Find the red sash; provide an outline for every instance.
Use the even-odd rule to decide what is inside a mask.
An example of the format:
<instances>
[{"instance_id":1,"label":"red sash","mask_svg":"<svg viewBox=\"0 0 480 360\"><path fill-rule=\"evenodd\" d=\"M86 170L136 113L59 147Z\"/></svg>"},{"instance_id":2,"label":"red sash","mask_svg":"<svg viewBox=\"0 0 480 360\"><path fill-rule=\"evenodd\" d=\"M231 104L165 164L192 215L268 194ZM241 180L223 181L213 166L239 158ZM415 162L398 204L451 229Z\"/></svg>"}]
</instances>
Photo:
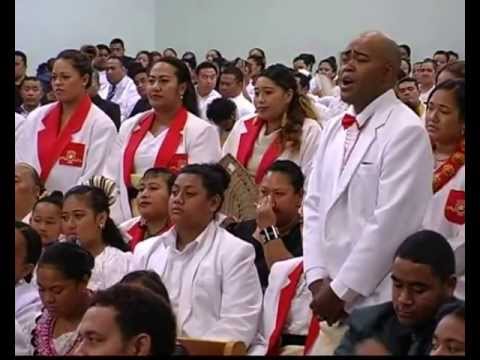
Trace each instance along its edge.
<instances>
[{"instance_id":1,"label":"red sash","mask_svg":"<svg viewBox=\"0 0 480 360\"><path fill-rule=\"evenodd\" d=\"M465 161L465 141L466 140L462 139L457 148L455 152L450 156L448 160L444 162L441 166L434 171L433 188L433 192L436 193L456 175L460 168L464 165Z\"/></svg>"},{"instance_id":2,"label":"red sash","mask_svg":"<svg viewBox=\"0 0 480 360\"><path fill-rule=\"evenodd\" d=\"M181 154L176 155L176 151L182 139L182 134L188 115L187 110L182 106L177 112L169 127L167 134L157 154L154 165L156 167L173 167L173 170L178 171L180 167L177 163L181 160L186 163L186 154L181 159L177 159ZM137 128L131 135L125 150L123 161L124 171L123 175L125 184L128 188L132 186L130 176L133 171L135 154L138 147L148 131L150 130L156 114L152 111L139 121ZM175 164L171 163L176 159Z\"/></svg>"},{"instance_id":3,"label":"red sash","mask_svg":"<svg viewBox=\"0 0 480 360\"><path fill-rule=\"evenodd\" d=\"M288 277L290 281L288 285L281 290L278 307L278 310L275 327L270 337L268 344L268 349L266 355L279 355L279 347L283 329L291 306L292 301L295 295L296 289L303 271L303 261L297 265ZM312 315L307 337L305 343L304 354L307 354L310 350L317 337L320 330L319 322Z\"/></svg>"},{"instance_id":4,"label":"red sash","mask_svg":"<svg viewBox=\"0 0 480 360\"><path fill-rule=\"evenodd\" d=\"M266 122L259 117L255 117L244 122L247 129L246 133L241 134L237 152L237 159L245 168L253 153L255 142L259 135L260 131ZM263 178L268 168L278 157L282 151L282 146L278 137L278 135L273 142L269 146L262 158L256 172L255 179L256 184L259 184Z\"/></svg>"},{"instance_id":5,"label":"red sash","mask_svg":"<svg viewBox=\"0 0 480 360\"><path fill-rule=\"evenodd\" d=\"M134 249L138 243L144 240L146 231L147 230L147 226L142 220L139 220L126 232L132 237L128 245L133 253ZM159 235L165 232L170 229L171 225L168 221L167 224L156 234L154 235Z\"/></svg>"},{"instance_id":6,"label":"red sash","mask_svg":"<svg viewBox=\"0 0 480 360\"><path fill-rule=\"evenodd\" d=\"M71 145L72 135L80 130L85 122L88 113L91 107L91 100L89 96L85 95L72 115L70 119L67 120L67 124L64 129L60 132L60 123L62 112L62 107L61 103L57 103L47 114L42 121L45 128L38 132L38 140L37 149L41 172L40 176L43 182L46 181L54 165L63 153L67 146ZM81 147L84 152L85 144L75 144L74 148L80 150ZM83 164L83 153L74 154Z\"/></svg>"}]
</instances>

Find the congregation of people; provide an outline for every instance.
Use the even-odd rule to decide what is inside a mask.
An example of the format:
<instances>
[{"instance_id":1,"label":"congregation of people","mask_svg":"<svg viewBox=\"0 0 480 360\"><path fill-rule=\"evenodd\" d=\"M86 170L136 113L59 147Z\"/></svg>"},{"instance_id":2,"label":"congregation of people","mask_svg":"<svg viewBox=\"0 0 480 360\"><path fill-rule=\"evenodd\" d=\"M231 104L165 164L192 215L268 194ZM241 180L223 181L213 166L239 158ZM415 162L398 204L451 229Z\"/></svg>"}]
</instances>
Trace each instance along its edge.
<instances>
[{"instance_id":1,"label":"congregation of people","mask_svg":"<svg viewBox=\"0 0 480 360\"><path fill-rule=\"evenodd\" d=\"M182 340L192 339L243 343L247 355L465 355L465 62L453 51L432 49L432 57L414 63L414 50L381 32L371 31L357 35L335 55L318 61L312 53L295 54L291 64L269 63L266 51L253 47L246 56L227 61L217 49L209 49L203 58L188 50L180 58L175 49L138 52L135 58L129 57L123 39L115 38L108 44L86 45L64 50L38 67L35 77L31 75L26 51L15 51L15 355L193 355ZM235 173L221 161L229 158L247 175L258 195L251 218L238 218L224 210L232 197L243 198Z\"/></svg>"}]
</instances>

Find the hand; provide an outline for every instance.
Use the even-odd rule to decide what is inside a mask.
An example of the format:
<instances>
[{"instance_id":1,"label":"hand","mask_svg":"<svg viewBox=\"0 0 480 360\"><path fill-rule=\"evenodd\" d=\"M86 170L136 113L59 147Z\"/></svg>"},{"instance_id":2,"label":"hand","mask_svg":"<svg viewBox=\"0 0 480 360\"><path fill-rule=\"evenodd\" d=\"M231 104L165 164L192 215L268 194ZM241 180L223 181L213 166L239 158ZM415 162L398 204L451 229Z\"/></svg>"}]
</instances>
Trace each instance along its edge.
<instances>
[{"instance_id":1,"label":"hand","mask_svg":"<svg viewBox=\"0 0 480 360\"><path fill-rule=\"evenodd\" d=\"M256 212L256 222L259 229L263 229L269 226L275 226L276 222L276 216L273 210L273 203L272 199L270 195L264 197L258 202Z\"/></svg>"},{"instance_id":2,"label":"hand","mask_svg":"<svg viewBox=\"0 0 480 360\"><path fill-rule=\"evenodd\" d=\"M310 307L314 313L317 317L319 321L327 321L328 325L331 326L344 317L348 316L347 315L344 310L345 302L338 297L331 288L329 279L326 281L324 280L321 288L314 293L313 294L313 300Z\"/></svg>"}]
</instances>

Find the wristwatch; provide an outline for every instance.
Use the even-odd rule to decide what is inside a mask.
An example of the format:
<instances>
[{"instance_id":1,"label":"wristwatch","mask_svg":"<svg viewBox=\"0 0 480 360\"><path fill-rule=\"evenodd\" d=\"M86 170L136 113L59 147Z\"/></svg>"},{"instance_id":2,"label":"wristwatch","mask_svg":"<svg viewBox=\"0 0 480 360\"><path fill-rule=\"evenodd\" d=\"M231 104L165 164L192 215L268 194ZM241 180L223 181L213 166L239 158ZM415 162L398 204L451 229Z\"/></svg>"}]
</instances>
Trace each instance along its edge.
<instances>
[{"instance_id":1,"label":"wristwatch","mask_svg":"<svg viewBox=\"0 0 480 360\"><path fill-rule=\"evenodd\" d=\"M269 226L261 230L260 231L260 235L262 235L264 240L263 243L264 244L265 244L270 241L273 240L279 239L280 237L278 229L274 226Z\"/></svg>"}]
</instances>

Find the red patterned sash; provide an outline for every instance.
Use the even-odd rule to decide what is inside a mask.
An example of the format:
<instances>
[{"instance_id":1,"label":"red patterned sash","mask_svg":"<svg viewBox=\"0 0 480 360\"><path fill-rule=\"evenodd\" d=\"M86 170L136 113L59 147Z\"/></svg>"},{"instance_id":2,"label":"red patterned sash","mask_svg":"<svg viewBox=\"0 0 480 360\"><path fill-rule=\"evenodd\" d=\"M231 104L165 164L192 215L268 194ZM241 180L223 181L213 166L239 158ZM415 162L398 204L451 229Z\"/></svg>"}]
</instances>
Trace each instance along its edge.
<instances>
[{"instance_id":1,"label":"red patterned sash","mask_svg":"<svg viewBox=\"0 0 480 360\"><path fill-rule=\"evenodd\" d=\"M433 188L433 192L436 193L456 175L459 170L465 163L465 141L463 138L456 150L443 164L434 171Z\"/></svg>"}]
</instances>

